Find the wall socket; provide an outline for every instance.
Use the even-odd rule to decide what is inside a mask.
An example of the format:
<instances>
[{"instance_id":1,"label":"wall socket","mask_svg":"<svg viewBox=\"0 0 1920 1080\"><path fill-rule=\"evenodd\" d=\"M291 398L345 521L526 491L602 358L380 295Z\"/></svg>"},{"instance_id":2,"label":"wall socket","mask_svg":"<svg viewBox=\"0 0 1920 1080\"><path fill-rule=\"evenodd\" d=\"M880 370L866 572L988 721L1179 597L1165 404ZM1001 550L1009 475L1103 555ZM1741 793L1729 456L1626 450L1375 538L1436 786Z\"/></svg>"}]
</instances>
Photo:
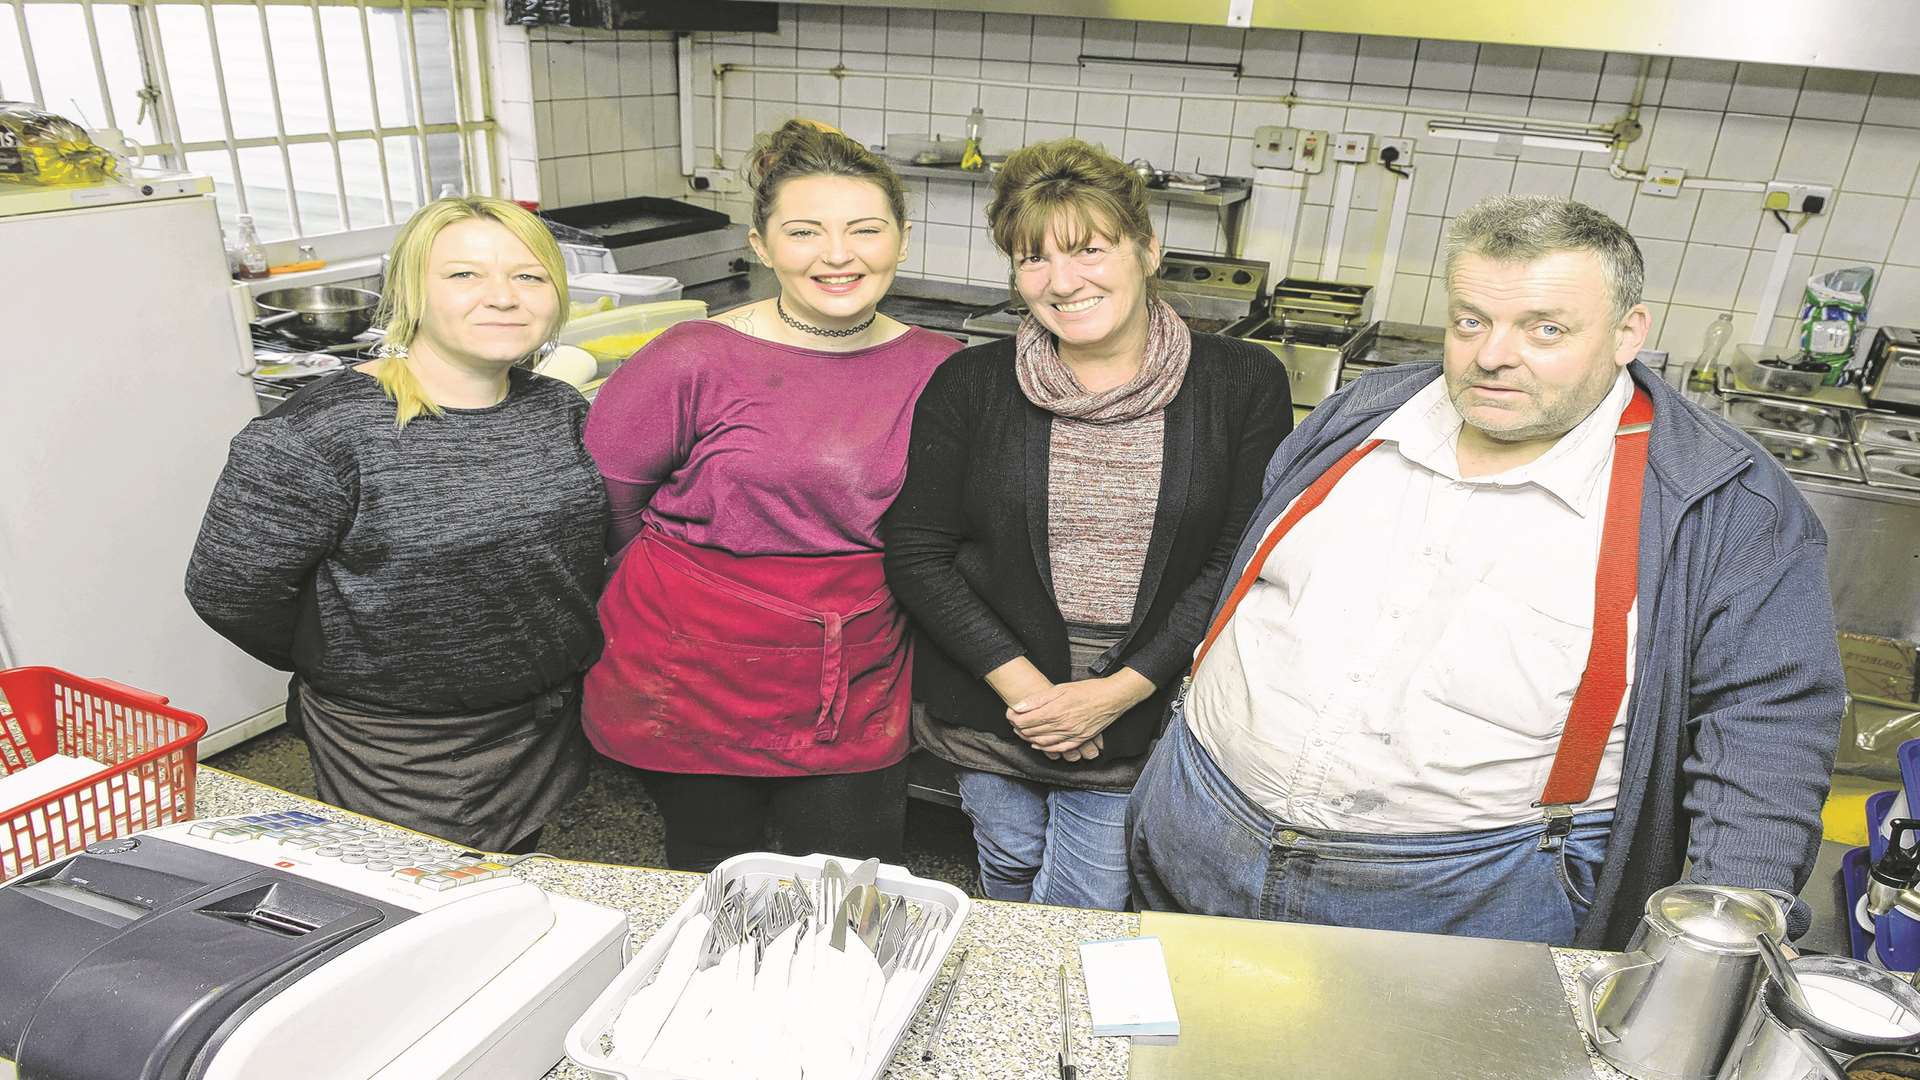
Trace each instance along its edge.
<instances>
[{"instance_id":1,"label":"wall socket","mask_svg":"<svg viewBox=\"0 0 1920 1080\"><path fill-rule=\"evenodd\" d=\"M1831 207L1834 190L1829 186L1784 182L1767 182L1762 204L1765 209L1792 212L1823 213ZM1807 204L1810 198L1816 201L1811 207Z\"/></svg>"},{"instance_id":2,"label":"wall socket","mask_svg":"<svg viewBox=\"0 0 1920 1080\"><path fill-rule=\"evenodd\" d=\"M689 182L693 190L716 193L736 193L741 190L741 183L736 173L732 169L714 168L697 168Z\"/></svg>"},{"instance_id":3,"label":"wall socket","mask_svg":"<svg viewBox=\"0 0 1920 1080\"><path fill-rule=\"evenodd\" d=\"M1332 137L1332 157L1334 161L1364 164L1369 160L1372 136L1367 133L1358 133L1342 132Z\"/></svg>"},{"instance_id":4,"label":"wall socket","mask_svg":"<svg viewBox=\"0 0 1920 1080\"><path fill-rule=\"evenodd\" d=\"M1251 165L1262 168L1290 169L1294 166L1296 130L1288 127L1269 125L1257 127L1254 132Z\"/></svg>"},{"instance_id":5,"label":"wall socket","mask_svg":"<svg viewBox=\"0 0 1920 1080\"><path fill-rule=\"evenodd\" d=\"M1301 130L1296 143L1293 168L1299 172L1317 174L1323 172L1328 156L1330 138L1328 132L1321 130Z\"/></svg>"},{"instance_id":6,"label":"wall socket","mask_svg":"<svg viewBox=\"0 0 1920 1080\"><path fill-rule=\"evenodd\" d=\"M1677 167L1650 166L1639 190L1643 193L1662 197L1677 198L1681 191L1685 176L1685 169Z\"/></svg>"},{"instance_id":7,"label":"wall socket","mask_svg":"<svg viewBox=\"0 0 1920 1080\"><path fill-rule=\"evenodd\" d=\"M1413 138L1392 137L1379 139L1373 156L1383 164L1391 164L1401 167L1410 167L1415 143ZM1388 150L1394 151L1390 162L1388 158Z\"/></svg>"}]
</instances>

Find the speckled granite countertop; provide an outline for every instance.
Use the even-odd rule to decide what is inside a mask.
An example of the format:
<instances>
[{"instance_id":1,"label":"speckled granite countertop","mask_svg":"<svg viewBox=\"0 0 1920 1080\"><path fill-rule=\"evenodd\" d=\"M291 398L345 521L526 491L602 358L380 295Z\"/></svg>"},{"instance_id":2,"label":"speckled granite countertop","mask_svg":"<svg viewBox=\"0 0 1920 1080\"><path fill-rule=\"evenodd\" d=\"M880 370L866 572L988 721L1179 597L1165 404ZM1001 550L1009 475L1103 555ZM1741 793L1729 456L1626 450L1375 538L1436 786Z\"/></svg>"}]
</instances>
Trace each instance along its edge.
<instances>
[{"instance_id":1,"label":"speckled granite countertop","mask_svg":"<svg viewBox=\"0 0 1920 1080\"><path fill-rule=\"evenodd\" d=\"M942 973L886 1077L919 1080L1055 1080L1057 1037L1055 968L1064 959L1074 958L1079 942L1135 935L1139 919L1129 914L978 901ZM698 876L670 871L593 863L535 860L516 871L543 888L625 911L630 921L636 950L666 921L698 883ZM204 766L198 772L197 816L205 818L315 805L308 800ZM1083 988L1076 978L1069 985L1076 1004L1076 1043L1082 1080L1120 1080L1128 1075L1128 1042L1120 1038L1092 1038L1088 1033ZM964 979L956 994L934 1062L920 1062L925 1033L961 948L971 949ZM1573 974L1598 954L1557 949L1555 959L1571 1009ZM589 1074L567 1062L548 1073L554 1080L584 1080ZM1623 1075L1594 1057L1594 1076L1600 1080L1626 1080Z\"/></svg>"}]
</instances>

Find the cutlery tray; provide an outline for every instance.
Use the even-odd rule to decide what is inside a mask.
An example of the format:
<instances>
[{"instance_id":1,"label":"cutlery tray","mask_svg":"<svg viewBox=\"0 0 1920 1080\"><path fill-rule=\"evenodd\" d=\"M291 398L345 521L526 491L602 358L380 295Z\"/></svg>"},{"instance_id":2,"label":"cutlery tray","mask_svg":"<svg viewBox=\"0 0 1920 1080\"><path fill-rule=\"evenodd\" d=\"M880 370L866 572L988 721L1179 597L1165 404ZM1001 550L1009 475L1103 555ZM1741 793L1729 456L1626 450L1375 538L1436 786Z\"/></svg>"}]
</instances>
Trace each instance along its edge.
<instances>
[{"instance_id":1,"label":"cutlery tray","mask_svg":"<svg viewBox=\"0 0 1920 1080\"><path fill-rule=\"evenodd\" d=\"M695 889L566 1033L566 1056L598 1080L712 1080L611 1060L603 1048L603 1040L629 999L656 972L680 928L701 909L704 889ZM923 1006L973 904L963 892L947 883L916 877L903 867L882 863L875 882L882 892L906 898L924 906L937 905L946 909L950 918L939 935L936 958L918 972L899 971L895 977L917 979L918 985L910 985L913 998ZM741 890L750 890L761 882L796 877L815 893L828 856L820 854L799 857L753 852L737 855L720 864L713 872L725 882L738 881ZM888 1035L890 1052L867 1063L871 1068L858 1075L874 1080L886 1074L920 1007L900 1013L897 1028ZM831 856L843 869L852 870L862 861L852 857Z\"/></svg>"}]
</instances>

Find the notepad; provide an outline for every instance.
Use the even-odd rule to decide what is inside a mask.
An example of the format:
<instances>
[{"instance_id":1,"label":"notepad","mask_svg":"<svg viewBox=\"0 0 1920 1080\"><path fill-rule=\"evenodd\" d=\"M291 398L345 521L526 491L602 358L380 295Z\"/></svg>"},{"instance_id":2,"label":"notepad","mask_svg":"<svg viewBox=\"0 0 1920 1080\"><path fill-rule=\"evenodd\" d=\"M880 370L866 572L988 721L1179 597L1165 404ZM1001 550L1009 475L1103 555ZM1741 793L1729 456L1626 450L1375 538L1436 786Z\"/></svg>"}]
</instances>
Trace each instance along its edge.
<instances>
[{"instance_id":1,"label":"notepad","mask_svg":"<svg viewBox=\"0 0 1920 1080\"><path fill-rule=\"evenodd\" d=\"M1083 943L1079 948L1094 1036L1177 1036L1179 1025L1161 943L1156 936Z\"/></svg>"}]
</instances>

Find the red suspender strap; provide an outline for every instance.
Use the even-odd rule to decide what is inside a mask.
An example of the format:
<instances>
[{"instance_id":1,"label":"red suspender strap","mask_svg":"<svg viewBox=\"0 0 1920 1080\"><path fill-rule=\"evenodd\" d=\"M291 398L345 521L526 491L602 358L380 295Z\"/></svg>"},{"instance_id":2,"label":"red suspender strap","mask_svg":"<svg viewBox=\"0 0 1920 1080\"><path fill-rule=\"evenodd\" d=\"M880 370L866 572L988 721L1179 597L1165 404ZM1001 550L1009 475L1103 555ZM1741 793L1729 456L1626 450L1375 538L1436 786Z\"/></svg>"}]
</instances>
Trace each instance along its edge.
<instances>
[{"instance_id":1,"label":"red suspender strap","mask_svg":"<svg viewBox=\"0 0 1920 1080\"><path fill-rule=\"evenodd\" d=\"M1637 594L1637 568L1642 492L1653 406L1645 391L1636 387L1617 430L1595 587L1594 628L1585 672L1577 689L1545 789L1536 805L1549 807L1550 831L1541 844L1544 848L1568 832L1571 806L1584 802L1591 790L1626 688L1627 619ZM1378 439L1366 441L1344 456L1303 491L1255 551L1197 651L1189 677L1197 673L1202 661L1257 579L1270 553L1301 518L1320 505L1333 487L1353 466L1381 443Z\"/></svg>"},{"instance_id":2,"label":"red suspender strap","mask_svg":"<svg viewBox=\"0 0 1920 1080\"><path fill-rule=\"evenodd\" d=\"M1335 484L1355 465L1383 441L1377 439L1364 442L1339 460L1304 490L1270 532L1251 557L1243 573L1220 610L1197 652L1188 678L1196 674L1206 654L1258 577L1265 561L1282 538L1308 513L1320 505Z\"/></svg>"},{"instance_id":3,"label":"red suspender strap","mask_svg":"<svg viewBox=\"0 0 1920 1080\"><path fill-rule=\"evenodd\" d=\"M1536 805L1569 807L1585 801L1591 791L1609 735L1626 690L1627 619L1636 596L1642 490L1653 409L1649 396L1637 386L1617 432L1596 578L1593 630L1586 668L1575 694L1546 786Z\"/></svg>"}]
</instances>

